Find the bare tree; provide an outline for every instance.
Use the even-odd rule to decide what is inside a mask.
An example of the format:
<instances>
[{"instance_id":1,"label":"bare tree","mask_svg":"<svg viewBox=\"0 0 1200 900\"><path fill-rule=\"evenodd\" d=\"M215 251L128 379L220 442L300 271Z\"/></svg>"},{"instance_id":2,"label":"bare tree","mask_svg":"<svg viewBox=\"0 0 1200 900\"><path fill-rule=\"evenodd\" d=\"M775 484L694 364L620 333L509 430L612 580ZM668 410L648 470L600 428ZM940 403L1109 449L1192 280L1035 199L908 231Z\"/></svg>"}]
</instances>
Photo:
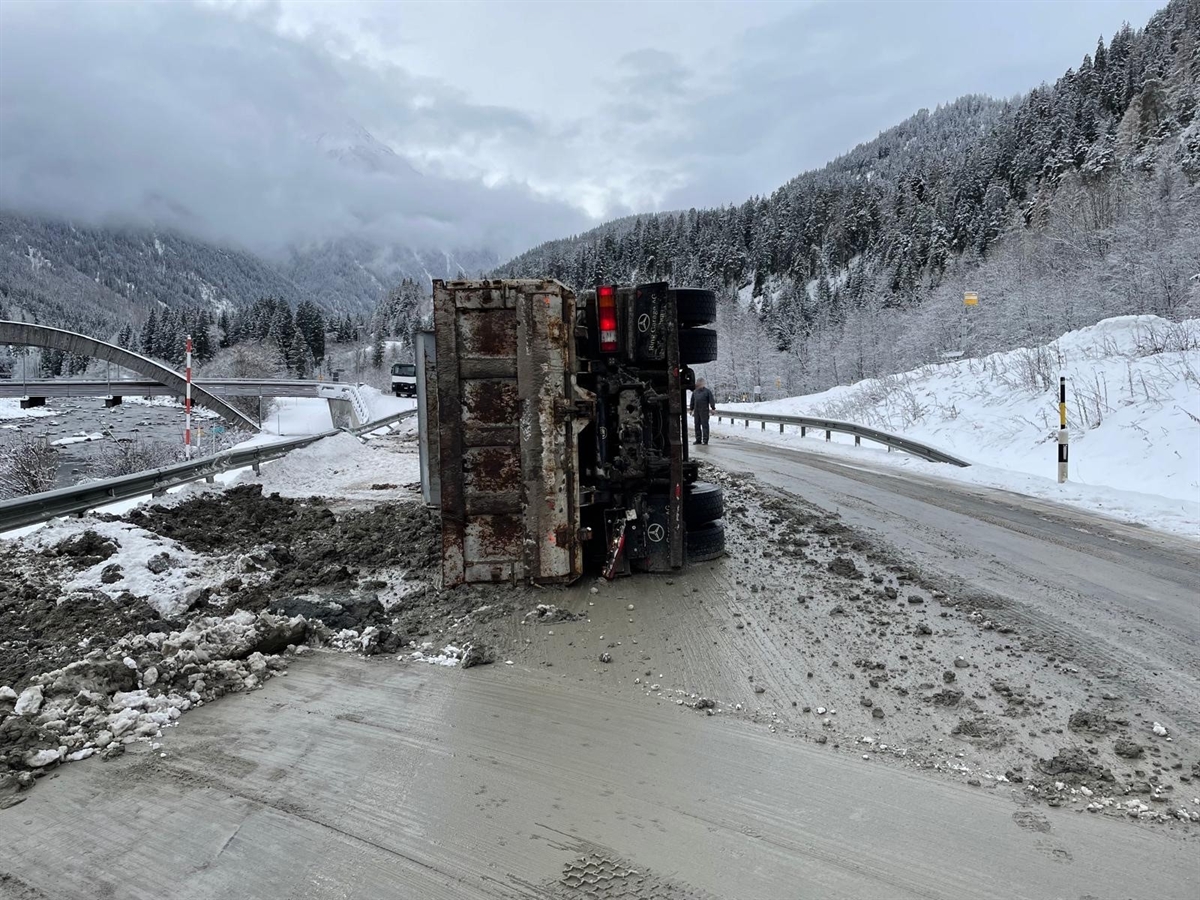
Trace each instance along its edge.
<instances>
[{"instance_id":1,"label":"bare tree","mask_svg":"<svg viewBox=\"0 0 1200 900\"><path fill-rule=\"evenodd\" d=\"M5 446L0 461L0 491L6 496L19 496L38 493L49 490L54 486L59 464L57 449L44 437L22 436L16 441Z\"/></svg>"},{"instance_id":2,"label":"bare tree","mask_svg":"<svg viewBox=\"0 0 1200 900\"><path fill-rule=\"evenodd\" d=\"M105 442L101 445L98 462L91 468L98 476L103 478L120 476L164 467L183 459L181 448L176 444L159 441L152 441L135 438Z\"/></svg>"}]
</instances>

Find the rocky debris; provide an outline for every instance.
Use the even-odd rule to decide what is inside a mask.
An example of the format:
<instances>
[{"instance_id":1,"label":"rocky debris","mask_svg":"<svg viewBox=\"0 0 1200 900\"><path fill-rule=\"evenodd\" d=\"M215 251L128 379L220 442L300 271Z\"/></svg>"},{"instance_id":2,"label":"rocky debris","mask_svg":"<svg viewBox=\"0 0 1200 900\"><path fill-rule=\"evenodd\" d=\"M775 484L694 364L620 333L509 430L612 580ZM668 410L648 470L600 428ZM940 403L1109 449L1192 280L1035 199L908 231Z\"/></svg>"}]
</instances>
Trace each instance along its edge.
<instances>
[{"instance_id":1,"label":"rocky debris","mask_svg":"<svg viewBox=\"0 0 1200 900\"><path fill-rule=\"evenodd\" d=\"M933 634L932 628L926 623L922 622L917 625L914 631L915 634L919 636L928 636Z\"/></svg>"},{"instance_id":2,"label":"rocky debris","mask_svg":"<svg viewBox=\"0 0 1200 900\"><path fill-rule=\"evenodd\" d=\"M152 505L131 510L126 519L143 528L172 539L193 551L211 553L241 553L235 568L242 573L269 576L244 585L223 611L229 613L238 607L257 611L301 585L308 589L355 584L358 572L390 567L417 572L432 570L440 562L441 542L436 513L414 503L379 503L367 509L350 509L336 516L324 500L287 498L277 494L263 495L261 484L236 485L224 491L199 494L173 506Z\"/></svg>"},{"instance_id":3,"label":"rocky debris","mask_svg":"<svg viewBox=\"0 0 1200 900\"><path fill-rule=\"evenodd\" d=\"M408 643L403 635L388 627L367 626L358 637L358 650L367 656L372 656L385 654L389 655L399 653Z\"/></svg>"},{"instance_id":4,"label":"rocky debris","mask_svg":"<svg viewBox=\"0 0 1200 900\"><path fill-rule=\"evenodd\" d=\"M1169 733L1168 729L1157 721L1152 723L1152 731L1156 736L1163 737L1167 737Z\"/></svg>"},{"instance_id":5,"label":"rocky debris","mask_svg":"<svg viewBox=\"0 0 1200 900\"><path fill-rule=\"evenodd\" d=\"M529 611L524 617L525 624L551 624L559 622L568 622L580 620L581 616L551 604L538 604L534 609Z\"/></svg>"},{"instance_id":6,"label":"rocky debris","mask_svg":"<svg viewBox=\"0 0 1200 900\"><path fill-rule=\"evenodd\" d=\"M827 568L832 574L851 579L860 579L864 577L853 560L844 556L835 556L828 564Z\"/></svg>"},{"instance_id":7,"label":"rocky debris","mask_svg":"<svg viewBox=\"0 0 1200 900\"><path fill-rule=\"evenodd\" d=\"M11 571L22 573L20 578L0 578L0 683L20 690L33 675L60 667L86 654L88 648L108 646L126 634L179 627L179 623L165 620L157 610L144 600L127 593L112 597L98 590L62 590L54 574L42 570L43 565L54 566L52 562L26 556L18 568L16 551L0 542L0 570L12 563Z\"/></svg>"},{"instance_id":8,"label":"rocky debris","mask_svg":"<svg viewBox=\"0 0 1200 900\"><path fill-rule=\"evenodd\" d=\"M1115 741L1113 749L1115 754L1120 757L1128 759L1136 759L1141 757L1144 752L1144 748L1139 744L1126 738L1120 738Z\"/></svg>"},{"instance_id":9,"label":"rocky debris","mask_svg":"<svg viewBox=\"0 0 1200 900\"><path fill-rule=\"evenodd\" d=\"M1068 720L1068 728L1074 731L1083 732L1095 735L1103 735L1113 729L1114 723L1109 720L1106 715L1098 711L1080 710L1071 714Z\"/></svg>"},{"instance_id":10,"label":"rocky debris","mask_svg":"<svg viewBox=\"0 0 1200 900\"><path fill-rule=\"evenodd\" d=\"M1085 751L1076 747L1060 749L1053 758L1039 760L1036 765L1037 770L1044 774L1061 778L1065 781L1074 783L1080 781L1111 782L1115 780L1111 770L1092 762Z\"/></svg>"},{"instance_id":11,"label":"rocky debris","mask_svg":"<svg viewBox=\"0 0 1200 900\"><path fill-rule=\"evenodd\" d=\"M338 596L313 597L297 596L281 598L270 603L268 607L271 612L291 618L299 615L310 621L319 621L335 631L346 629L362 630L368 626L381 624L386 618L383 606L374 594L350 594Z\"/></svg>"},{"instance_id":12,"label":"rocky debris","mask_svg":"<svg viewBox=\"0 0 1200 900\"><path fill-rule=\"evenodd\" d=\"M304 641L308 625L302 618L286 619L268 614L240 611L228 617L199 617L181 630L126 635L107 649L93 649L82 659L34 677L12 706L14 711L0 722L0 777L27 770L45 771L65 761L83 759L102 749L105 759L120 751L112 749L137 740L151 741L188 709L229 692L252 690L287 665L277 654Z\"/></svg>"},{"instance_id":13,"label":"rocky debris","mask_svg":"<svg viewBox=\"0 0 1200 900\"><path fill-rule=\"evenodd\" d=\"M28 688L20 694L15 703L13 711L13 715L33 715L39 711L43 702L43 689L39 684Z\"/></svg>"},{"instance_id":14,"label":"rocky debris","mask_svg":"<svg viewBox=\"0 0 1200 900\"><path fill-rule=\"evenodd\" d=\"M954 667L960 669L970 668L970 663L962 656L957 656L954 660Z\"/></svg>"},{"instance_id":15,"label":"rocky debris","mask_svg":"<svg viewBox=\"0 0 1200 900\"><path fill-rule=\"evenodd\" d=\"M978 716L970 719L960 719L952 729L951 734L957 737L980 742L983 746L994 749L1004 746L1008 739L1008 733L1006 729L987 716Z\"/></svg>"},{"instance_id":16,"label":"rocky debris","mask_svg":"<svg viewBox=\"0 0 1200 900\"><path fill-rule=\"evenodd\" d=\"M113 584L123 579L123 568L118 564L114 563L105 567L102 571L100 578L101 583L108 584Z\"/></svg>"},{"instance_id":17,"label":"rocky debris","mask_svg":"<svg viewBox=\"0 0 1200 900\"><path fill-rule=\"evenodd\" d=\"M601 663L611 663L613 659L610 653L606 652L602 652L598 658Z\"/></svg>"},{"instance_id":18,"label":"rocky debris","mask_svg":"<svg viewBox=\"0 0 1200 900\"><path fill-rule=\"evenodd\" d=\"M146 561L145 566L152 574L162 574L172 567L172 559L169 554L164 551L151 557Z\"/></svg>"},{"instance_id":19,"label":"rocky debris","mask_svg":"<svg viewBox=\"0 0 1200 900\"><path fill-rule=\"evenodd\" d=\"M118 551L119 545L116 541L98 534L95 530L88 529L77 535L66 539L43 551L43 555L54 558L67 558L78 568L89 568L109 558Z\"/></svg>"},{"instance_id":20,"label":"rocky debris","mask_svg":"<svg viewBox=\"0 0 1200 900\"><path fill-rule=\"evenodd\" d=\"M963 700L964 695L962 691L953 690L947 688L931 695L927 698L929 702L936 706L951 708L957 707Z\"/></svg>"},{"instance_id":21,"label":"rocky debris","mask_svg":"<svg viewBox=\"0 0 1200 900\"><path fill-rule=\"evenodd\" d=\"M465 647L460 664L461 668L469 668L480 665L492 664L496 658L496 651L491 647L481 643L471 643Z\"/></svg>"}]
</instances>

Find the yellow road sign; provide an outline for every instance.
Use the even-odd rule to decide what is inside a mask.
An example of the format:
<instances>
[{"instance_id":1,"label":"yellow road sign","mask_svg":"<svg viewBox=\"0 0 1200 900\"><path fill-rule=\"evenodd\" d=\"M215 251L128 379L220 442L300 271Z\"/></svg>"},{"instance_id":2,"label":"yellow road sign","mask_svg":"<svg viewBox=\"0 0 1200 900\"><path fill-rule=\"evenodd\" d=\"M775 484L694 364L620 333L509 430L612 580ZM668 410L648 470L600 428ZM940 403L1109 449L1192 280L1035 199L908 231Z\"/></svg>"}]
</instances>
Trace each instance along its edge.
<instances>
[{"instance_id":1,"label":"yellow road sign","mask_svg":"<svg viewBox=\"0 0 1200 900\"><path fill-rule=\"evenodd\" d=\"M978 294L975 292L964 292L964 305L970 306L974 306L978 304Z\"/></svg>"}]
</instances>

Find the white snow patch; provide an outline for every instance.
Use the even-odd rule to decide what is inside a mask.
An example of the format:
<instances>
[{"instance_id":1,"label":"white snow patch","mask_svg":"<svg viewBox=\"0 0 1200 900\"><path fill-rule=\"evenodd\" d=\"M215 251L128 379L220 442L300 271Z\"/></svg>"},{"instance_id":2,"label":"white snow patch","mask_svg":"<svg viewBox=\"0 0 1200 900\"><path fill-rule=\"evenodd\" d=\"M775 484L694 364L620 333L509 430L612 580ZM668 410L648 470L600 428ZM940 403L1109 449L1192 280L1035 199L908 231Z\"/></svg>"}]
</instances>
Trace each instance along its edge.
<instances>
[{"instance_id":1,"label":"white snow patch","mask_svg":"<svg viewBox=\"0 0 1200 900\"><path fill-rule=\"evenodd\" d=\"M20 539L21 543L30 550L43 550L88 530L113 540L120 548L112 556L80 572L63 586L68 590L96 589L115 599L127 591L146 600L166 617L176 615L186 607L185 592L190 588L207 583L205 575L212 563L208 558L197 555L172 540L154 534L129 523L99 521L88 517L80 520L56 520ZM157 574L147 568L148 560L165 552L169 557L169 567ZM112 583L101 582L101 576L105 569L115 563L121 567L120 577Z\"/></svg>"},{"instance_id":2,"label":"white snow patch","mask_svg":"<svg viewBox=\"0 0 1200 900\"><path fill-rule=\"evenodd\" d=\"M28 409L21 409L19 399L0 399L0 420L50 417L56 415L55 409L46 407L36 407Z\"/></svg>"},{"instance_id":3,"label":"white snow patch","mask_svg":"<svg viewBox=\"0 0 1200 900\"><path fill-rule=\"evenodd\" d=\"M1200 319L1174 325L1153 315L1112 318L1065 335L1050 345L925 367L904 374L837 387L821 393L761 403L721 405L724 410L816 416L856 422L926 443L972 462L968 469L924 462L867 444L855 449L851 435L836 435L826 444L823 431L810 430L803 448L1060 502L1162 530L1200 537L1200 349L1150 350L1168 331L1184 338L1183 345L1200 346ZM715 434L790 446L802 444L797 427L780 434L777 427L714 422ZM1070 480L1057 485L1058 375L1068 378L1068 425L1070 437Z\"/></svg>"},{"instance_id":4,"label":"white snow patch","mask_svg":"<svg viewBox=\"0 0 1200 900\"><path fill-rule=\"evenodd\" d=\"M408 654L408 659L440 666L453 667L458 665L464 653L464 649L448 644L439 651L433 653L433 642L423 642L419 648Z\"/></svg>"},{"instance_id":5,"label":"white snow patch","mask_svg":"<svg viewBox=\"0 0 1200 900\"><path fill-rule=\"evenodd\" d=\"M237 481L245 483L261 482L265 494L276 492L289 497L332 496L348 499L415 499L415 495L404 486L420 481L419 457L415 443L396 440L366 442L344 431L292 452L279 460L263 466L257 479L252 472L243 472ZM375 484L396 486L373 490Z\"/></svg>"},{"instance_id":6,"label":"white snow patch","mask_svg":"<svg viewBox=\"0 0 1200 900\"><path fill-rule=\"evenodd\" d=\"M51 446L63 446L80 443L99 441L104 439L104 435L99 432L88 433L80 432L73 436L55 440L51 442Z\"/></svg>"}]
</instances>

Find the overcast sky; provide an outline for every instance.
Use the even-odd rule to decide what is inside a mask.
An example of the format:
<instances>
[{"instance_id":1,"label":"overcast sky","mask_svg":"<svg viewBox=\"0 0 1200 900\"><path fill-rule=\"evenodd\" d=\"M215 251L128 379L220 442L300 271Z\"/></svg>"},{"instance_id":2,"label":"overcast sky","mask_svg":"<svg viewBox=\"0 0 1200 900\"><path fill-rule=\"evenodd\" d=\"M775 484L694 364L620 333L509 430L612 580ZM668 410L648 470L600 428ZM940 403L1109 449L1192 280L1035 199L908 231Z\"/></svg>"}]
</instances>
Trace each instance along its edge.
<instances>
[{"instance_id":1,"label":"overcast sky","mask_svg":"<svg viewBox=\"0 0 1200 900\"><path fill-rule=\"evenodd\" d=\"M89 218L118 216L158 222L268 250L286 243L365 231L384 241L449 249L489 246L502 256L628 212L740 202L821 164L916 112L971 92L1010 97L1057 77L1126 21L1139 29L1162 3L1155 0L968 0L956 2L517 2L157 2L127 3L0 0L0 207L41 209Z\"/></svg>"}]
</instances>

